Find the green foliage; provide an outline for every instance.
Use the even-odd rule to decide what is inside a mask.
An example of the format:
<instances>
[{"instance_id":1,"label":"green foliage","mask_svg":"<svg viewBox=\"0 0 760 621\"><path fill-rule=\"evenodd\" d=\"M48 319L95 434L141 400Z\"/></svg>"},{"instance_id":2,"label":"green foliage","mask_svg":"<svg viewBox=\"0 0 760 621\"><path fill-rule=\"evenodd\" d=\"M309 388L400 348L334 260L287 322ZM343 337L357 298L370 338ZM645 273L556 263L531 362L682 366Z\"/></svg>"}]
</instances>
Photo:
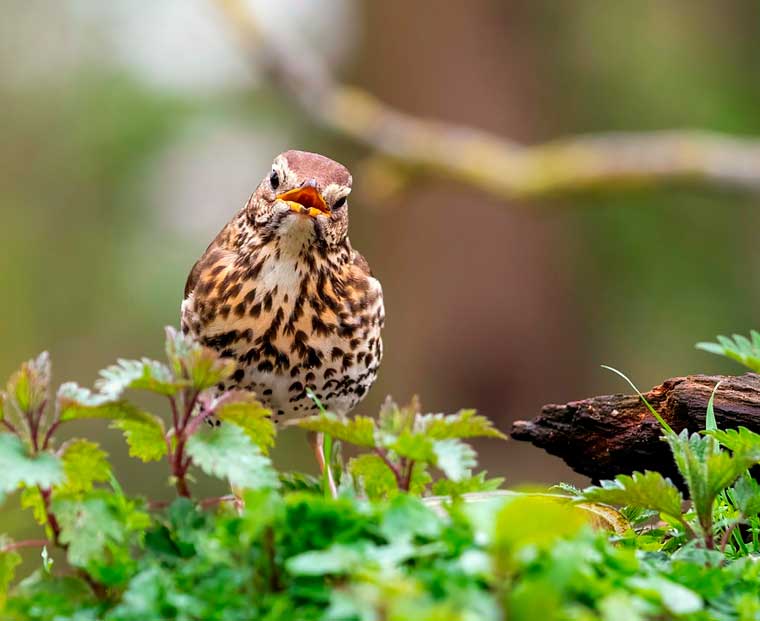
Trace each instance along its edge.
<instances>
[{"instance_id":1,"label":"green foliage","mask_svg":"<svg viewBox=\"0 0 760 621\"><path fill-rule=\"evenodd\" d=\"M389 398L383 406L377 419L362 416L344 420L324 411L317 416L298 421L299 427L326 434L338 440L374 450L374 454L363 455L349 462L348 472L371 498L390 497L397 491L424 490L432 480L427 471L429 466L437 467L451 483L461 483L470 491L484 491L493 489L493 484L472 475L472 470L477 464L476 454L470 446L462 442L462 438L484 437L506 439L486 418L476 415L473 410L464 410L452 415L420 413L420 405L416 399L406 406L400 407Z\"/></svg>"},{"instance_id":2,"label":"green foliage","mask_svg":"<svg viewBox=\"0 0 760 621\"><path fill-rule=\"evenodd\" d=\"M626 475L620 475L614 480L602 481L600 487L588 487L582 493L583 498L591 502L597 502L618 505L633 505L663 513L680 521L682 514L683 496L676 486L668 479L656 472L648 471L643 473L635 472L630 476Z\"/></svg>"},{"instance_id":3,"label":"green foliage","mask_svg":"<svg viewBox=\"0 0 760 621\"><path fill-rule=\"evenodd\" d=\"M107 453L99 448L96 443L82 439L78 439L66 444L61 457L65 476L64 483L55 489L65 494L74 495L91 491L95 482L107 482L111 475L111 471Z\"/></svg>"},{"instance_id":4,"label":"green foliage","mask_svg":"<svg viewBox=\"0 0 760 621\"><path fill-rule=\"evenodd\" d=\"M207 429L193 435L187 446L187 452L201 469L211 476L228 479L233 486L254 489L265 487L278 487L279 481L270 461L240 428L234 425L228 425L215 429Z\"/></svg>"},{"instance_id":5,"label":"green foliage","mask_svg":"<svg viewBox=\"0 0 760 621\"><path fill-rule=\"evenodd\" d=\"M149 413L137 411L128 416L119 419L112 422L111 427L122 431L129 447L129 455L137 458L144 462L157 461L163 458L167 453L167 445L165 439L165 431L161 419Z\"/></svg>"},{"instance_id":6,"label":"green foliage","mask_svg":"<svg viewBox=\"0 0 760 621\"><path fill-rule=\"evenodd\" d=\"M265 455L274 444L276 430L269 410L263 407L261 403L250 393L234 391L226 393L219 399L214 409L218 418L222 421L233 424L241 428L253 443L257 445Z\"/></svg>"},{"instance_id":7,"label":"green foliage","mask_svg":"<svg viewBox=\"0 0 760 621\"><path fill-rule=\"evenodd\" d=\"M337 497L316 478L296 473L278 473L265 453L275 441L270 413L249 393L234 390L219 396L206 385L226 369L175 332L168 333L168 363L119 363L102 374L96 392L65 383L46 419L38 395L47 391L49 360L16 376L14 408L33 405L36 430L24 427L0 436L0 477L3 492L20 491L21 507L30 508L47 538L22 542L0 541L0 615L13 621L143 621L147 619L387 620L535 620L760 619L760 566L753 559L760 554L760 486L747 471L760 461L760 436L745 429L719 431L712 417L704 434L663 432L692 503L688 506L676 485L657 472L632 473L581 491L566 485L558 493L499 491L502 481L475 472L476 454L463 438L502 437L487 420L466 409L454 415L422 414L418 402L402 407L387 401L379 417L345 420L325 412L304 421L303 426L365 449L344 464L339 450L327 451L337 483ZM131 455L143 461L165 460L179 497L168 505L126 495L114 477L105 452L89 439L73 439L55 448L57 427L75 418L106 418L126 436ZM192 498L191 467L232 485L237 495L206 499ZM152 391L168 400L169 412L164 417L139 410L123 393L133 389ZM19 581L14 575L25 547L35 547L37 569ZM47 550L54 546L65 559L54 564ZM223 422L218 428L204 424L211 415Z\"/></svg>"},{"instance_id":8,"label":"green foliage","mask_svg":"<svg viewBox=\"0 0 760 621\"><path fill-rule=\"evenodd\" d=\"M695 346L699 349L735 360L755 373L760 373L760 333L752 329L749 339L741 335L735 334L732 338L724 336L717 336L717 343L709 342L700 342Z\"/></svg>"},{"instance_id":9,"label":"green foliage","mask_svg":"<svg viewBox=\"0 0 760 621\"><path fill-rule=\"evenodd\" d=\"M141 360L132 360L118 359L117 364L100 371L101 378L95 383L101 394L112 399L118 399L126 389L144 390L168 396L174 395L185 386L187 382L177 380L167 366L159 362L145 358Z\"/></svg>"},{"instance_id":10,"label":"green foliage","mask_svg":"<svg viewBox=\"0 0 760 621\"><path fill-rule=\"evenodd\" d=\"M0 487L0 492L12 492L22 485L31 486L38 485L49 487L57 483L63 478L64 474L60 459L50 453L44 453L37 455L30 454L23 442L16 436L9 434L0 434Z\"/></svg>"}]
</instances>

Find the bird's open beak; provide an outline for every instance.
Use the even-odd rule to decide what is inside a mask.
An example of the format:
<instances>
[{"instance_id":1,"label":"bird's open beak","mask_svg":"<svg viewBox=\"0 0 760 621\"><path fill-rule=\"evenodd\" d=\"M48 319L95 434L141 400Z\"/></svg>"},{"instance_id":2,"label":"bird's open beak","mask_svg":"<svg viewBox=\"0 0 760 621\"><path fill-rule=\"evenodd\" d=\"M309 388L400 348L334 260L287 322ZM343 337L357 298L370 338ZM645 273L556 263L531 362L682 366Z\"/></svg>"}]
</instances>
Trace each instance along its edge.
<instances>
[{"instance_id":1,"label":"bird's open beak","mask_svg":"<svg viewBox=\"0 0 760 621\"><path fill-rule=\"evenodd\" d=\"M313 183L308 183L305 185L278 195L277 199L285 201L293 212L307 215L314 217L321 215L325 215L329 216L331 212L324 199Z\"/></svg>"}]
</instances>

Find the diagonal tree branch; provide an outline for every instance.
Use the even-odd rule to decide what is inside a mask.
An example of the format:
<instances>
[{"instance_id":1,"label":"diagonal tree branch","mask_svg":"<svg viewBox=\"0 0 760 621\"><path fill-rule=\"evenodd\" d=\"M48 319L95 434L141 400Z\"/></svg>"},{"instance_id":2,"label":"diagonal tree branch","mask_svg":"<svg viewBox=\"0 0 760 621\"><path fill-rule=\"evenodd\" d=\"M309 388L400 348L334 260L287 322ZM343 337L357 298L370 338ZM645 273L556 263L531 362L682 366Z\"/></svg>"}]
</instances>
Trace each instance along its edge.
<instances>
[{"instance_id":1,"label":"diagonal tree branch","mask_svg":"<svg viewBox=\"0 0 760 621\"><path fill-rule=\"evenodd\" d=\"M214 0L251 61L262 69L270 82L298 104L315 123L367 147L375 158L382 158L384 172L395 173L403 184L403 178L421 174L440 175L482 189L502 198L531 198L562 193L634 187L675 182L692 182L760 192L760 140L702 131L666 131L646 133L622 133L578 136L532 146L524 146L477 129L416 118L389 107L366 91L338 83L315 55L299 54L280 40L268 37L260 28L243 0Z\"/></svg>"}]
</instances>

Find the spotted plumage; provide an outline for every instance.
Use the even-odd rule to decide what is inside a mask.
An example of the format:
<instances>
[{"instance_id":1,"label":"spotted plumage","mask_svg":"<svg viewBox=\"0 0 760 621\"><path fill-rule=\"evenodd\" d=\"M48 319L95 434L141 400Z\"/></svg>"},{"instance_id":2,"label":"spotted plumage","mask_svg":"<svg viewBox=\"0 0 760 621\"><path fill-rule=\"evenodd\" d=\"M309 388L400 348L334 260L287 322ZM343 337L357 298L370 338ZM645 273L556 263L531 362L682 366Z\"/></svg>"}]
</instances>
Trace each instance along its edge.
<instances>
[{"instance_id":1,"label":"spotted plumage","mask_svg":"<svg viewBox=\"0 0 760 621\"><path fill-rule=\"evenodd\" d=\"M348 197L353 179L345 167L321 155L289 150L276 158L272 168L245 205L221 231L189 273L180 315L183 331L237 363L234 373L219 389L242 388L255 391L279 422L289 417L313 414L317 408L306 392L310 388L329 410L344 415L352 410L374 382L382 356L381 329L385 320L381 284L373 277L365 259L353 249L348 238Z\"/></svg>"}]
</instances>

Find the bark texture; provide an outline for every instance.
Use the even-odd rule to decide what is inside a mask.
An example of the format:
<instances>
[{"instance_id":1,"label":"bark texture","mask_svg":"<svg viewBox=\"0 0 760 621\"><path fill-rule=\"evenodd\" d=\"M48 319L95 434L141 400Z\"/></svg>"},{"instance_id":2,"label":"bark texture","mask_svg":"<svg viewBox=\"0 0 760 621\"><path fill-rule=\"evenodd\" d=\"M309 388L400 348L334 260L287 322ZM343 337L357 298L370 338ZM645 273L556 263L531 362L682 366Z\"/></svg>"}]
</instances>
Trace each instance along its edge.
<instances>
[{"instance_id":1,"label":"bark texture","mask_svg":"<svg viewBox=\"0 0 760 621\"><path fill-rule=\"evenodd\" d=\"M637 395L618 394L593 397L560 405L550 404L543 407L540 415L529 421L515 421L511 431L512 438L529 442L564 460L571 468L595 481L612 478L618 474L627 474L635 470L655 470L677 481L678 477L668 446L661 439L660 426ZM704 429L706 409L710 394L718 381L722 381L714 402L717 423L720 428L732 428L743 426L760 434L760 374L747 373L741 376L716 376L694 375L669 379L645 394L646 398L676 432L686 428L692 431Z\"/></svg>"}]
</instances>

